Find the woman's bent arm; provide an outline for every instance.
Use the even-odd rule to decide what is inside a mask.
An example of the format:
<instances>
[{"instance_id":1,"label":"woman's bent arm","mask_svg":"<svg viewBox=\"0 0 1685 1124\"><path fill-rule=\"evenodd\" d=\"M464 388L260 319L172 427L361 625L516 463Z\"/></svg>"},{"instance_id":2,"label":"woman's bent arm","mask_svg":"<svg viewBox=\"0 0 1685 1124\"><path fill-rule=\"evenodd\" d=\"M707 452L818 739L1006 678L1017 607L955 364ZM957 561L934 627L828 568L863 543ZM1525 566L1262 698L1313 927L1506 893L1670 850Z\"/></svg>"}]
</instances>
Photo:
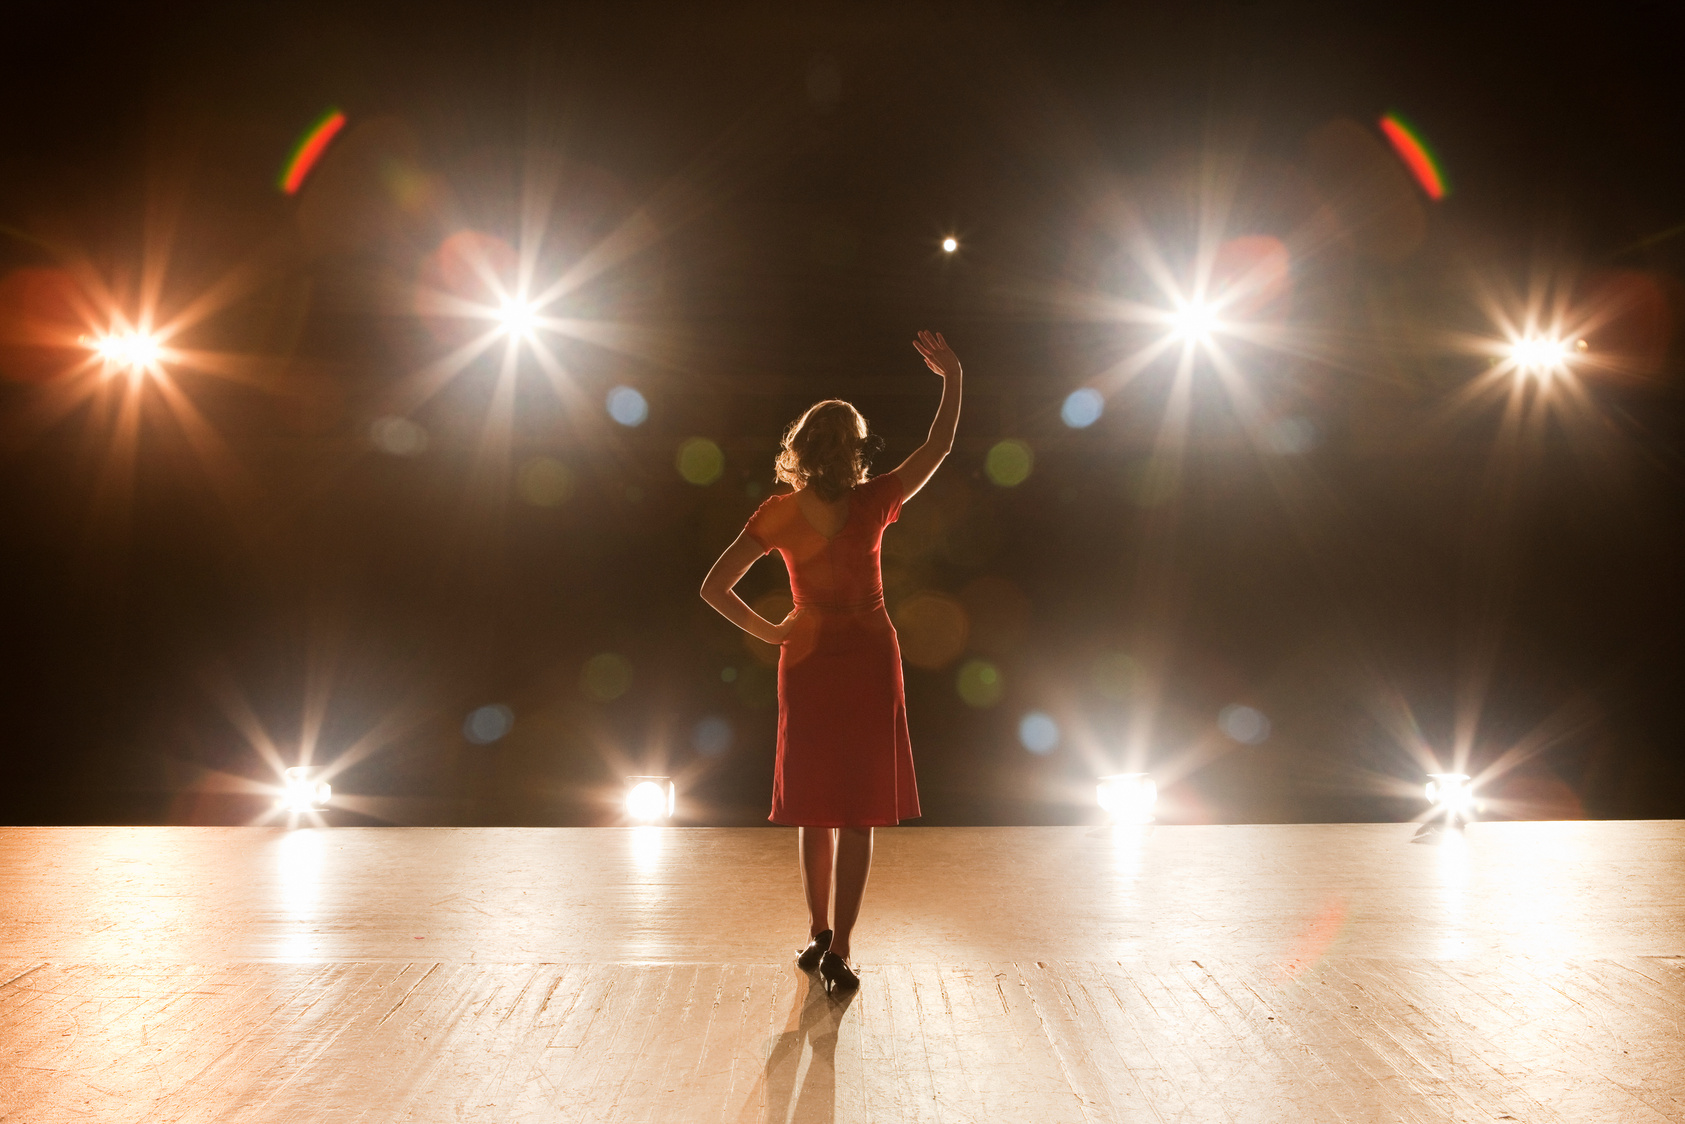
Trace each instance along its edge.
<instances>
[{"instance_id":1,"label":"woman's bent arm","mask_svg":"<svg viewBox=\"0 0 1685 1124\"><path fill-rule=\"evenodd\" d=\"M781 644L787 635L792 614L776 624L765 619L748 606L734 591L735 586L766 550L760 543L744 530L718 559L703 582L701 593L703 599L735 625L759 639L772 644Z\"/></svg>"},{"instance_id":2,"label":"woman's bent arm","mask_svg":"<svg viewBox=\"0 0 1685 1124\"><path fill-rule=\"evenodd\" d=\"M894 470L903 487L903 499L909 499L921 489L952 448L957 427L962 395L962 370L959 360L940 333L921 332L913 344L932 371L943 377L944 385L941 401L926 442Z\"/></svg>"}]
</instances>

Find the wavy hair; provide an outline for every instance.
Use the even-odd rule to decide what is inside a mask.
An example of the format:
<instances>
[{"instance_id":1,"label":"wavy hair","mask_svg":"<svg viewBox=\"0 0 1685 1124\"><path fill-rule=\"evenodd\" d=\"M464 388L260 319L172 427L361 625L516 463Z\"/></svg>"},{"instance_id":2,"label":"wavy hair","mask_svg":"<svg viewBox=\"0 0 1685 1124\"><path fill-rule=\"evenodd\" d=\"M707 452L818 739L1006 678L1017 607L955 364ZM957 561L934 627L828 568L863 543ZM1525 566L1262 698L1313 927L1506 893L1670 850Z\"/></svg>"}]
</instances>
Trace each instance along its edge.
<instances>
[{"instance_id":1,"label":"wavy hair","mask_svg":"<svg viewBox=\"0 0 1685 1124\"><path fill-rule=\"evenodd\" d=\"M882 442L869 432L866 420L849 402L833 399L815 403L786 428L774 466L775 478L796 488L811 487L824 501L833 502L866 479L870 459Z\"/></svg>"}]
</instances>

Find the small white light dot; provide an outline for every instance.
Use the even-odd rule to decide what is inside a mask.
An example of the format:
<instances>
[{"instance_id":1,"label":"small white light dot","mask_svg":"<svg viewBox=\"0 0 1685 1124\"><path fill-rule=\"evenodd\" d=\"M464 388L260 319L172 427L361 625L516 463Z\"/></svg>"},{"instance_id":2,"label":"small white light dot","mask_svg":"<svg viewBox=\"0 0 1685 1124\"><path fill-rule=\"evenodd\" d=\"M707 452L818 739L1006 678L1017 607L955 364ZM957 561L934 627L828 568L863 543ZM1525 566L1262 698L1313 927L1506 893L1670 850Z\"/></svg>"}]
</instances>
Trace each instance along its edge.
<instances>
[{"instance_id":1,"label":"small white light dot","mask_svg":"<svg viewBox=\"0 0 1685 1124\"><path fill-rule=\"evenodd\" d=\"M948 253L956 252L958 243L956 239L952 237L948 237L943 240L942 245L942 249Z\"/></svg>"}]
</instances>

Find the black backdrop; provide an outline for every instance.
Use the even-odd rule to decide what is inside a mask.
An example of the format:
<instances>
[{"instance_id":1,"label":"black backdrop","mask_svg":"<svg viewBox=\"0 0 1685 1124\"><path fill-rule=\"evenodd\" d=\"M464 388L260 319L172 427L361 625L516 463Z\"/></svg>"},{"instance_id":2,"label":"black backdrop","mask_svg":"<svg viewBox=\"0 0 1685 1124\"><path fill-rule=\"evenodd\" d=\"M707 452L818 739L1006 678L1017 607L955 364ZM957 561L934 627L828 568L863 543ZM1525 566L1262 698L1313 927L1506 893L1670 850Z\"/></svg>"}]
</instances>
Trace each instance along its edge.
<instances>
[{"instance_id":1,"label":"black backdrop","mask_svg":"<svg viewBox=\"0 0 1685 1124\"><path fill-rule=\"evenodd\" d=\"M1221 822L1390 819L1416 814L1424 746L1448 763L1460 738L1510 815L1651 817L1685 813L1677 727L1681 610L1678 352L1662 318L1589 337L1595 355L1644 353L1505 427L1502 398L1458 405L1486 364L1446 343L1447 333L1491 333L1476 294L1624 270L1670 300L1684 254L1685 161L1668 57L1678 33L1656 5L1577 22L1260 2L1129 8L1120 5L368 6L25 6L5 47L0 262L6 271L77 263L127 292L167 247L164 304L178 308L233 273L232 295L182 339L228 357L238 379L182 371L177 381L221 446L197 444L158 395L142 395L132 460L118 453L120 418L87 404L49 419L55 384L7 379L0 526L6 544L3 821L244 823L264 813L265 738L290 765L313 730L321 763L351 751L337 823L612 823L618 777L654 771L682 777L687 822L752 824L765 815L775 710L769 670L695 596L702 574L767 489L778 428L819 396L849 396L887 438L883 471L921 440L937 391L907 342L918 327L943 328L967 364L969 394L956 453L885 541L890 603L941 593L966 614L966 644L906 673L927 823L1055 823L1088 820L1095 774L1143 766L1165 778L1165 819ZM1182 271L1202 230L1278 236L1293 253L1289 348L1230 347L1265 420L1300 419L1285 445L1249 441L1246 412L1207 365L1195 372L1179 476L1155 456L1175 361L1165 358L1110 395L1101 421L1077 431L1059 421L1062 398L1154 338L1104 310L1155 295L1128 236L1138 228ZM553 341L568 371L557 389L528 357L499 424L496 352L407 412L430 437L419 456L385 455L369 433L453 341L413 311L412 286L445 235L469 227L517 242L535 181L554 184L539 273L557 274L604 245L631 248L564 301L587 335ZM1343 119L1368 132L1384 111L1403 110L1435 143L1453 194L1368 217L1318 171L1317 138ZM297 134L329 104L351 121L297 198L276 191L275 176ZM700 487L674 471L678 444L699 435L724 450L724 474ZM1007 437L1035 450L1034 472L1015 488L989 480L987 451ZM961 667L978 658L1000 670L1003 697L979 709L955 691ZM1240 703L1269 715L1270 737L1253 746L1223 736L1218 713ZM521 483L535 456L561 464L567 498L534 505ZM651 406L645 425L621 428L601 408L615 384L637 386ZM1062 742L1046 755L1025 751L1017 723L1030 710L1054 716ZM508 735L484 745L464 736L465 717L495 703L514 716ZM1377 250L1364 225L1416 222L1403 251ZM783 585L769 560L744 583L751 600ZM1220 223L1198 217L1213 197L1232 203ZM614 655L607 688L586 667Z\"/></svg>"}]
</instances>

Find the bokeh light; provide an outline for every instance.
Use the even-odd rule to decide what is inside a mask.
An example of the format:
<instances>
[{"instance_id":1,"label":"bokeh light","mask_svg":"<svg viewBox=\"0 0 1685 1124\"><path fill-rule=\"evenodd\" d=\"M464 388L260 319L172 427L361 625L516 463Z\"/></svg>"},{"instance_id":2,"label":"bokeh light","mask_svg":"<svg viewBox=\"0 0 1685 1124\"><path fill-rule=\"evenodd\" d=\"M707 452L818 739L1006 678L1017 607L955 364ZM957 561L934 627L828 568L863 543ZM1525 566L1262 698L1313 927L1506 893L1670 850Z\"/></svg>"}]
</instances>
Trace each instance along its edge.
<instances>
[{"instance_id":1,"label":"bokeh light","mask_svg":"<svg viewBox=\"0 0 1685 1124\"><path fill-rule=\"evenodd\" d=\"M903 660L914 666L933 670L948 666L964 652L969 632L969 623L965 609L957 600L945 594L927 591L914 594L895 607L894 619Z\"/></svg>"},{"instance_id":2,"label":"bokeh light","mask_svg":"<svg viewBox=\"0 0 1685 1124\"><path fill-rule=\"evenodd\" d=\"M583 667L580 680L581 689L588 697L601 702L613 701L625 695L631 689L633 678L633 667L626 658L616 653L600 653L587 660Z\"/></svg>"},{"instance_id":3,"label":"bokeh light","mask_svg":"<svg viewBox=\"0 0 1685 1124\"><path fill-rule=\"evenodd\" d=\"M970 659L962 665L956 678L956 688L963 701L975 708L987 708L998 704L1004 692L1004 682L1002 674L995 664L985 659Z\"/></svg>"},{"instance_id":4,"label":"bokeh light","mask_svg":"<svg viewBox=\"0 0 1685 1124\"><path fill-rule=\"evenodd\" d=\"M1249 745L1260 744L1270 736L1271 724L1267 716L1255 708L1238 704L1224 707L1218 714L1218 726L1226 736L1239 743Z\"/></svg>"},{"instance_id":5,"label":"bokeh light","mask_svg":"<svg viewBox=\"0 0 1685 1124\"><path fill-rule=\"evenodd\" d=\"M649 410L647 401L642 393L632 387L624 386L616 386L610 390L606 398L606 408L611 418L622 426L631 427L639 426L647 419Z\"/></svg>"},{"instance_id":6,"label":"bokeh light","mask_svg":"<svg viewBox=\"0 0 1685 1124\"><path fill-rule=\"evenodd\" d=\"M476 709L469 714L463 723L463 733L468 740L476 744L486 745L499 740L508 734L513 725L514 715L510 708L501 704L490 704Z\"/></svg>"},{"instance_id":7,"label":"bokeh light","mask_svg":"<svg viewBox=\"0 0 1685 1124\"><path fill-rule=\"evenodd\" d=\"M548 456L534 456L523 463L518 476L518 491L524 501L537 507L554 507L566 502L573 494L575 487L574 471L563 462Z\"/></svg>"},{"instance_id":8,"label":"bokeh light","mask_svg":"<svg viewBox=\"0 0 1685 1124\"><path fill-rule=\"evenodd\" d=\"M375 448L391 456L407 457L419 455L428 447L429 439L426 429L409 419L398 416L385 416L375 419L370 428L370 439Z\"/></svg>"},{"instance_id":9,"label":"bokeh light","mask_svg":"<svg viewBox=\"0 0 1685 1124\"><path fill-rule=\"evenodd\" d=\"M726 752L732 745L734 738L734 730L729 721L723 717L716 715L710 715L700 720L692 730L692 747L699 753L705 756L717 756Z\"/></svg>"},{"instance_id":10,"label":"bokeh light","mask_svg":"<svg viewBox=\"0 0 1685 1124\"><path fill-rule=\"evenodd\" d=\"M1103 413L1104 399L1098 391L1092 388L1084 387L1073 391L1066 397L1061 407L1061 418L1065 425L1072 428L1085 428L1095 423Z\"/></svg>"},{"instance_id":11,"label":"bokeh light","mask_svg":"<svg viewBox=\"0 0 1685 1124\"><path fill-rule=\"evenodd\" d=\"M1027 443L1018 439L1006 439L995 444L989 451L985 460L985 472L989 479L999 487L1012 487L1022 483L1031 473L1033 465L1033 452Z\"/></svg>"},{"instance_id":12,"label":"bokeh light","mask_svg":"<svg viewBox=\"0 0 1685 1124\"><path fill-rule=\"evenodd\" d=\"M1037 755L1046 755L1059 745L1061 734L1058 724L1050 715L1041 711L1031 711L1021 717L1018 727L1018 737L1024 748Z\"/></svg>"},{"instance_id":13,"label":"bokeh light","mask_svg":"<svg viewBox=\"0 0 1685 1124\"><path fill-rule=\"evenodd\" d=\"M724 471L725 461L723 452L715 442L705 437L691 437L680 445L675 462L678 472L687 482L700 486L711 484L720 478Z\"/></svg>"}]
</instances>

